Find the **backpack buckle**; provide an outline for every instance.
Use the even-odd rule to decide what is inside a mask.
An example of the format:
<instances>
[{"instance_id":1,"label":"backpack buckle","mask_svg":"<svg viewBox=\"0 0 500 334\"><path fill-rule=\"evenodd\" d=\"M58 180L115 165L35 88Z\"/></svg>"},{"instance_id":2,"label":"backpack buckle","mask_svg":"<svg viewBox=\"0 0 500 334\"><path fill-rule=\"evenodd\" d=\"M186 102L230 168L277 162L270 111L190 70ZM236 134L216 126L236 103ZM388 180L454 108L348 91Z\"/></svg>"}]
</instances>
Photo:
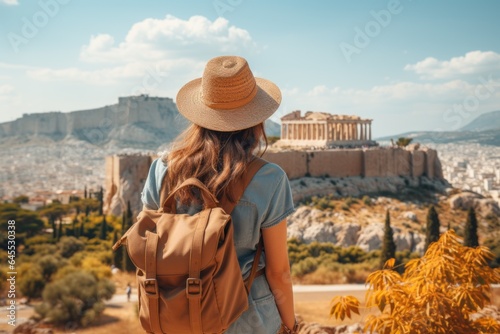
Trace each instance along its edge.
<instances>
[{"instance_id":1,"label":"backpack buckle","mask_svg":"<svg viewBox=\"0 0 500 334\"><path fill-rule=\"evenodd\" d=\"M144 283L143 283L146 294L149 295L158 297L158 293L159 295L157 280L155 279L145 279Z\"/></svg>"},{"instance_id":2,"label":"backpack buckle","mask_svg":"<svg viewBox=\"0 0 500 334\"><path fill-rule=\"evenodd\" d=\"M202 288L201 283L201 279L197 278L188 278L186 281L186 294L188 298L193 297L201 297Z\"/></svg>"}]
</instances>

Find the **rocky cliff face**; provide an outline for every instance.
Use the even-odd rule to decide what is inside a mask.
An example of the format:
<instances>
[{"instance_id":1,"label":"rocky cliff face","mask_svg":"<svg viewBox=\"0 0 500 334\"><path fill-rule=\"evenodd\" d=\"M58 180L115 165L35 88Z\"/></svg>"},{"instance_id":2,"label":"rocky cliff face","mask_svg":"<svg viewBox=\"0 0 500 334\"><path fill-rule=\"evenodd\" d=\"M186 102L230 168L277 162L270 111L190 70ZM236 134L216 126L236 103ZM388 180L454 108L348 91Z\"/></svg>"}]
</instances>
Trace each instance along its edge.
<instances>
[{"instance_id":1,"label":"rocky cliff face","mask_svg":"<svg viewBox=\"0 0 500 334\"><path fill-rule=\"evenodd\" d=\"M59 141L69 138L81 140L98 145L108 145L120 147L132 147L136 148L158 146L175 138L186 125L187 121L179 114L173 100L168 98L141 96L119 98L118 104L87 110L76 111L68 113L55 112L31 114L26 114L21 118L14 121L0 124L0 143L16 142L17 143L38 138L42 138Z\"/></svg>"},{"instance_id":2,"label":"rocky cliff face","mask_svg":"<svg viewBox=\"0 0 500 334\"><path fill-rule=\"evenodd\" d=\"M43 140L49 142L57 142L69 139L75 139L101 146L123 148L155 149L161 145L172 141L188 125L188 121L179 113L175 104L171 98L142 96L120 97L118 103L100 108L70 112L68 113L54 112L27 114L17 120L0 124L0 144L17 144L26 142ZM273 136L279 135L280 126L269 120L265 124L268 135Z\"/></svg>"},{"instance_id":3,"label":"rocky cliff face","mask_svg":"<svg viewBox=\"0 0 500 334\"><path fill-rule=\"evenodd\" d=\"M366 224L358 222L347 222L343 213L323 211L305 206L301 206L288 219L288 238L295 238L304 243L319 242L329 242L342 247L357 246L367 252L373 251L381 248L384 231L384 223L371 222ZM423 253L425 242L425 234L398 227L393 227L394 239L397 251L409 250L413 252Z\"/></svg>"}]
</instances>

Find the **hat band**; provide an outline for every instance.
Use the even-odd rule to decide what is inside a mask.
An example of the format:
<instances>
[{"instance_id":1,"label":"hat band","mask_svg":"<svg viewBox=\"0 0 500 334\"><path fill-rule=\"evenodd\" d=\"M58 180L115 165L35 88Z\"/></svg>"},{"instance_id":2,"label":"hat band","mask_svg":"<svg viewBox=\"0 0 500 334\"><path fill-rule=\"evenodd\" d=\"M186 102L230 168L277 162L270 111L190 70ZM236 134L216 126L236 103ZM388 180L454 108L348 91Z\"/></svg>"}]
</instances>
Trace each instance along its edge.
<instances>
[{"instance_id":1,"label":"hat band","mask_svg":"<svg viewBox=\"0 0 500 334\"><path fill-rule=\"evenodd\" d=\"M215 109L219 109L226 110L235 109L243 106L249 103L256 95L258 90L258 86L254 85L253 89L249 95L243 99L223 102L218 102L208 101L202 96L203 103L208 107Z\"/></svg>"}]
</instances>

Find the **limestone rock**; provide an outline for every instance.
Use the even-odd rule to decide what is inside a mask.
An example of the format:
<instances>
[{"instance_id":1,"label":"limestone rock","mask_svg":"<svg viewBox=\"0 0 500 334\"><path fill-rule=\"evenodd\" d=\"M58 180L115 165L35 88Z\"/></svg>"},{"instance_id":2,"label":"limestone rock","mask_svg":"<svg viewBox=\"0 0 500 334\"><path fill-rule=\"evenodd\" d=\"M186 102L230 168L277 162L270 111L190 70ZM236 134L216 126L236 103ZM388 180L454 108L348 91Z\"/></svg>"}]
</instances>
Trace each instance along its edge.
<instances>
[{"instance_id":1,"label":"limestone rock","mask_svg":"<svg viewBox=\"0 0 500 334\"><path fill-rule=\"evenodd\" d=\"M336 243L337 241L335 234L335 230L332 222L326 222L319 224L314 224L306 228L302 235L302 240L306 243L310 243L314 241L323 242Z\"/></svg>"},{"instance_id":2,"label":"limestone rock","mask_svg":"<svg viewBox=\"0 0 500 334\"><path fill-rule=\"evenodd\" d=\"M417 222L418 221L417 217L415 213L410 211L407 211L402 214L403 217L413 222Z\"/></svg>"},{"instance_id":3,"label":"limestone rock","mask_svg":"<svg viewBox=\"0 0 500 334\"><path fill-rule=\"evenodd\" d=\"M336 244L337 246L348 247L356 244L358 239L358 235L361 229L360 225L356 223L345 223L343 224L338 224L335 226L337 231L336 236L337 241Z\"/></svg>"},{"instance_id":4,"label":"limestone rock","mask_svg":"<svg viewBox=\"0 0 500 334\"><path fill-rule=\"evenodd\" d=\"M368 225L360 231L358 239L356 245L362 249L367 252L381 248L384 230L384 225L381 223L373 223Z\"/></svg>"},{"instance_id":5,"label":"limestone rock","mask_svg":"<svg viewBox=\"0 0 500 334\"><path fill-rule=\"evenodd\" d=\"M457 210L457 209L466 210L470 209L472 206L476 211L477 213L483 217L490 215L500 216L500 208L497 202L490 198L486 198L476 193L466 191L453 195L449 199L449 204L451 208Z\"/></svg>"}]
</instances>

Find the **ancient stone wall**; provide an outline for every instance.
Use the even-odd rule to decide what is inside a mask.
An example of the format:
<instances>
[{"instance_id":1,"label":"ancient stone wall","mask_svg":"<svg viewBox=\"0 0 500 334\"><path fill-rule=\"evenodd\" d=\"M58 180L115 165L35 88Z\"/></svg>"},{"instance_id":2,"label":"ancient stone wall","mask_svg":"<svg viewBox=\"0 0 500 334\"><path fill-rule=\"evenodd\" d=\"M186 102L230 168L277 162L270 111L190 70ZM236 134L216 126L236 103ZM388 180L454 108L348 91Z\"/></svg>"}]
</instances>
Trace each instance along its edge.
<instances>
[{"instance_id":1,"label":"ancient stone wall","mask_svg":"<svg viewBox=\"0 0 500 334\"><path fill-rule=\"evenodd\" d=\"M141 198L140 198L149 169L152 162L152 157L145 155L118 155L106 158L106 174L105 178L104 211L109 214L120 215L126 209L128 200L130 202L132 210L136 215L141 210L142 206Z\"/></svg>"},{"instance_id":2,"label":"ancient stone wall","mask_svg":"<svg viewBox=\"0 0 500 334\"><path fill-rule=\"evenodd\" d=\"M262 157L268 161L275 163L285 169L285 171L290 179L299 178L307 174L308 171L307 166L307 157L308 153L304 152L268 152Z\"/></svg>"},{"instance_id":3,"label":"ancient stone wall","mask_svg":"<svg viewBox=\"0 0 500 334\"><path fill-rule=\"evenodd\" d=\"M354 176L377 177L406 176L427 176L431 178L442 178L441 166L435 150L429 149L411 151L400 148L379 148L366 150L358 149L341 149L335 150L311 151L267 152L263 157L269 161L278 164L284 169L290 179L299 178L305 176L311 176L316 177L320 176L345 177Z\"/></svg>"},{"instance_id":4,"label":"ancient stone wall","mask_svg":"<svg viewBox=\"0 0 500 334\"><path fill-rule=\"evenodd\" d=\"M361 149L346 149L315 151L269 151L263 156L266 160L278 164L287 174L290 179L297 179L305 176L318 177L370 177L377 178L384 177L388 178L400 176L415 177L426 176L431 179L442 179L441 165L436 151L426 148L419 150L407 150L400 148L374 148L365 150ZM106 159L105 196L105 211L114 214L120 214L126 206L127 200L131 201L132 207L135 212L141 209L140 195L151 163L154 157L137 155L111 156Z\"/></svg>"},{"instance_id":5,"label":"ancient stone wall","mask_svg":"<svg viewBox=\"0 0 500 334\"><path fill-rule=\"evenodd\" d=\"M309 160L308 163L308 167L309 175L314 177L327 176L336 176L341 177L358 176L363 174L363 150L335 150L333 151L325 151L309 152L308 155Z\"/></svg>"}]
</instances>

